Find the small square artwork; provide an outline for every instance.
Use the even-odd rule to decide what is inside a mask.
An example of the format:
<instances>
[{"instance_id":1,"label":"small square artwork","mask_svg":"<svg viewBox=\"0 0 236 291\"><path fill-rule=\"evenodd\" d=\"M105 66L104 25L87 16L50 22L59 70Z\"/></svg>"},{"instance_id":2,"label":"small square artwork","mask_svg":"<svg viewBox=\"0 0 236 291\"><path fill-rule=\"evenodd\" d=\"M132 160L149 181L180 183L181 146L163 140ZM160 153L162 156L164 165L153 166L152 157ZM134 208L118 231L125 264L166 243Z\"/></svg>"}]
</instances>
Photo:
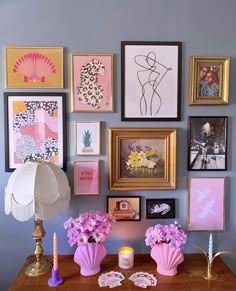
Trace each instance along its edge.
<instances>
[{"instance_id":1,"label":"small square artwork","mask_svg":"<svg viewBox=\"0 0 236 291\"><path fill-rule=\"evenodd\" d=\"M147 199L146 202L146 218L149 219L160 219L171 218L175 218L175 199Z\"/></svg>"}]
</instances>

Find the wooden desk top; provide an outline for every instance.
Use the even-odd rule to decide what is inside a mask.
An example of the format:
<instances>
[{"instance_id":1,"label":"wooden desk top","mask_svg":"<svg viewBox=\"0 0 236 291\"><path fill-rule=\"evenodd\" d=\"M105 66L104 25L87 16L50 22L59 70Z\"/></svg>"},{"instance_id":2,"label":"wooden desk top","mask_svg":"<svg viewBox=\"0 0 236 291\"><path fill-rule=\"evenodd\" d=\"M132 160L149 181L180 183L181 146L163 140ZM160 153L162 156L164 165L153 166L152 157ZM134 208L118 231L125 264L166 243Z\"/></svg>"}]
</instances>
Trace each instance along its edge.
<instances>
[{"instance_id":1,"label":"wooden desk top","mask_svg":"<svg viewBox=\"0 0 236 291\"><path fill-rule=\"evenodd\" d=\"M60 275L63 277L64 281L62 285L53 288L48 286L47 282L51 276L51 272L38 277L27 277L24 273L25 267L34 260L34 256L28 257L23 267L9 289L9 291L44 291L48 290L65 291L82 291L111 290L108 287L100 288L98 284L98 277L103 273L111 271L118 271L123 273L126 278L122 283L122 286L115 287L113 291L132 291L145 290L145 289L136 286L128 279L131 274L141 271L152 273L157 278L158 282L156 286L147 288L146 290L175 291L173 290L186 291L215 290L222 291L229 290L236 291L236 278L220 257L217 257L213 263L213 269L220 274L218 280L210 281L206 280L202 277L202 273L206 270L206 260L203 254L184 254L185 258L184 262L178 266L178 275L171 277L169 277L158 274L156 270L156 265L153 259L147 254L142 254L134 256L134 268L127 270L125 270L118 267L118 255L107 255L103 261L101 267L101 272L96 275L88 277L83 277L80 273L80 268L73 260L73 255L59 255L59 265ZM43 256L45 257L52 261L52 256Z\"/></svg>"}]
</instances>

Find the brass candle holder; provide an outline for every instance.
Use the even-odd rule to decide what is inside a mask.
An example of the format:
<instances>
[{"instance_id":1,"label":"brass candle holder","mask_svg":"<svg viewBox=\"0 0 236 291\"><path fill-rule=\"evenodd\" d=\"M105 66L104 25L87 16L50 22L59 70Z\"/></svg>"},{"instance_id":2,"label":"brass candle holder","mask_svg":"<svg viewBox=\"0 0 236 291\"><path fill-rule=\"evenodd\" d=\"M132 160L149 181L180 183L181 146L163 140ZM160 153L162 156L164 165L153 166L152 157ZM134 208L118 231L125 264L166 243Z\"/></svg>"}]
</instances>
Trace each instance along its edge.
<instances>
[{"instance_id":1,"label":"brass candle holder","mask_svg":"<svg viewBox=\"0 0 236 291\"><path fill-rule=\"evenodd\" d=\"M212 267L213 263L213 262L217 256L224 254L231 253L230 251L221 251L214 254L211 261L209 260L209 256L207 252L205 252L205 250L199 246L193 243L191 245L195 247L201 251L205 256L207 261L207 270L201 275L207 280L217 280L219 278L219 274L215 271L214 271Z\"/></svg>"}]
</instances>

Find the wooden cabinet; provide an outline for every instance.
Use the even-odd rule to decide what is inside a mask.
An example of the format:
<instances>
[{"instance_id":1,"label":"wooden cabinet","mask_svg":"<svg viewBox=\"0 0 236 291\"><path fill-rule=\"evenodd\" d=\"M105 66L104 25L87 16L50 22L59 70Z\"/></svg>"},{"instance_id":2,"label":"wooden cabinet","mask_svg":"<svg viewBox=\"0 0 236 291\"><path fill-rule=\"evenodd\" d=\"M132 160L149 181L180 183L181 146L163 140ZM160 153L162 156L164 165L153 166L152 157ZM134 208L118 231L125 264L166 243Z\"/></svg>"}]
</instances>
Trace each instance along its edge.
<instances>
[{"instance_id":1,"label":"wooden cabinet","mask_svg":"<svg viewBox=\"0 0 236 291\"><path fill-rule=\"evenodd\" d=\"M184 254L185 258L183 263L179 265L177 275L173 277L169 277L161 275L156 272L156 265L155 263L148 254L136 254L134 258L134 268L127 270L125 270L118 267L118 255L107 255L103 261L101 267L101 272L96 275L88 277L84 277L80 275L80 269L78 265L73 262L73 255L59 255L59 263L60 275L65 279L62 285L55 288L49 287L47 282L51 274L51 272L38 277L27 277L24 273L25 267L35 259L31 255L26 261L23 267L9 289L9 291L44 291L48 290L67 291L82 291L111 290L107 287L101 289L98 284L98 277L103 273L111 271L118 271L123 273L126 279L122 282L122 286L115 287L113 291L129 291L146 290L136 286L128 279L130 275L136 272L142 271L151 273L156 276L158 282L156 286L146 288L149 290L172 291L177 290L182 291L205 290L216 290L221 291L232 290L236 291L236 278L220 257L216 258L213 263L213 268L219 275L219 279L211 281L203 279L202 273L206 270L207 265L205 257L201 254ZM52 260L52 256L44 256L51 260Z\"/></svg>"}]
</instances>

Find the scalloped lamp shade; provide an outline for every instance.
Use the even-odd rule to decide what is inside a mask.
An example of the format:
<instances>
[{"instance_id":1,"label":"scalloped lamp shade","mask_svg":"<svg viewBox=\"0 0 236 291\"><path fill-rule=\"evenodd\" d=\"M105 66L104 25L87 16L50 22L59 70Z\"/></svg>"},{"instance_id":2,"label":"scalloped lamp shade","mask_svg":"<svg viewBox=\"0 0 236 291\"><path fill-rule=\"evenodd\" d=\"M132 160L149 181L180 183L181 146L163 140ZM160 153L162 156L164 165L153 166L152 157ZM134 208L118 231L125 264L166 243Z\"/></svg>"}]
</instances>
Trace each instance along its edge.
<instances>
[{"instance_id":1,"label":"scalloped lamp shade","mask_svg":"<svg viewBox=\"0 0 236 291\"><path fill-rule=\"evenodd\" d=\"M10 211L16 219L20 221L25 221L29 219L34 215L41 220L46 220L55 216L60 211L65 212L68 210L70 198L70 189L67 177L63 170L53 163L46 161L36 161L34 162L28 162L19 166L12 174L5 189L5 213L9 215Z\"/></svg>"}]
</instances>

